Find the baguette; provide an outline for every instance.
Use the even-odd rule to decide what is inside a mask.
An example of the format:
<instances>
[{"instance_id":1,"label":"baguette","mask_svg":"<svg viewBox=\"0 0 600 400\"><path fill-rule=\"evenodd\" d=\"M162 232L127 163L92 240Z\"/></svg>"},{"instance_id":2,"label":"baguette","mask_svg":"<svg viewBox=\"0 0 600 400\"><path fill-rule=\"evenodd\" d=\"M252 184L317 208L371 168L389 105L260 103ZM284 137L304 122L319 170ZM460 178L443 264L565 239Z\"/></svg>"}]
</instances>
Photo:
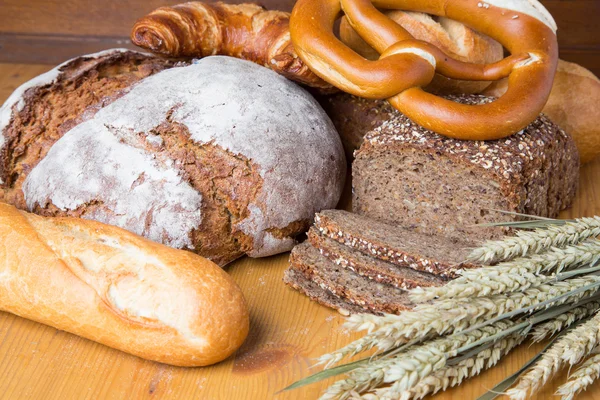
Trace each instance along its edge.
<instances>
[{"instance_id":1,"label":"baguette","mask_svg":"<svg viewBox=\"0 0 600 400\"><path fill-rule=\"evenodd\" d=\"M178 366L204 366L223 360L233 353L244 341L249 329L249 318L246 304L241 291L227 273L213 263L190 252L173 249L150 241L119 228L92 221L73 218L46 218L20 211L9 205L0 202L0 309L86 338L146 359Z\"/></svg>"}]
</instances>

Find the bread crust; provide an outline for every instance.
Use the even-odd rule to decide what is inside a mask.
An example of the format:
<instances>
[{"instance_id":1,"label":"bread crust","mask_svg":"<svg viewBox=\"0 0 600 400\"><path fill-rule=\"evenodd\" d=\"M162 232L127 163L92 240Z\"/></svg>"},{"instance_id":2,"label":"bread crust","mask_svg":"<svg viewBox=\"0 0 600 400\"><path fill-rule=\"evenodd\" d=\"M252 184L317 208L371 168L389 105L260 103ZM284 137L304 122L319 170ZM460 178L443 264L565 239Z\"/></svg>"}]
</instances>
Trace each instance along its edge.
<instances>
[{"instance_id":1,"label":"bread crust","mask_svg":"<svg viewBox=\"0 0 600 400\"><path fill-rule=\"evenodd\" d=\"M241 291L227 273L210 261L189 252L174 249L150 241L119 228L92 221L73 218L45 218L24 212L0 202L0 309L83 337L146 359L179 366L202 366L212 364L227 358L242 344L249 330L249 319L247 306Z\"/></svg>"},{"instance_id":2,"label":"bread crust","mask_svg":"<svg viewBox=\"0 0 600 400\"><path fill-rule=\"evenodd\" d=\"M361 147L357 152L353 168L353 211L389 223L398 223L403 226L415 225L415 220L405 219L392 211L393 219L384 219L373 210L371 201L360 194L370 193L376 196L376 192L368 188L369 179L377 179L368 171L375 158L403 157L412 152L428 155L432 161L430 165L451 163L462 166L483 180L497 183L504 203L503 208L508 211L556 218L560 210L568 207L574 199L579 179L579 157L573 139L543 115L520 132L509 138L493 141L461 141L440 136L417 125L400 113L367 135ZM453 225L458 229L455 233L465 240L478 240L496 238L506 233L502 229L457 227L463 223L458 221ZM413 218L418 214L421 219L416 229L422 233L441 235L442 231L431 232L437 224L427 219L417 211L410 211ZM479 215L481 210L490 207L473 199L461 199L462 210L470 209L472 215ZM453 99L470 104L493 101L490 97L472 95ZM440 195L436 200L446 205L446 198Z\"/></svg>"},{"instance_id":3,"label":"bread crust","mask_svg":"<svg viewBox=\"0 0 600 400\"><path fill-rule=\"evenodd\" d=\"M0 199L45 216L71 216L92 219L122 227L156 241L178 248L188 248L224 266L243 255L263 257L291 249L295 243L294 236L307 229L315 211L335 206L342 191L346 167L338 136L329 119L308 93L278 74L246 61L217 56L204 59L195 65L164 71L141 81L121 82L108 100L101 99L81 113L66 106L53 108L32 95L32 90L23 91L23 109L12 109L13 117L7 128L5 157L7 182ZM74 86L86 96L102 81L94 79L96 67L101 64L119 70L135 67L136 56L114 51L100 58L88 56L69 62L57 70L57 77L35 88L57 102L68 103L70 93L63 93L61 88ZM41 117L35 115L57 115L58 129ZM28 131L32 125L51 125L49 129ZM63 111L70 122L60 125ZM26 112L32 109L39 110L33 116ZM80 64L93 66L81 69Z\"/></svg>"},{"instance_id":4,"label":"bread crust","mask_svg":"<svg viewBox=\"0 0 600 400\"><path fill-rule=\"evenodd\" d=\"M0 189L0 200L13 204L20 208L26 208L21 187L28 173L43 159L54 143L73 127L91 118L101 109L124 95L135 84L140 80L175 65L173 61L126 49L112 49L71 59L18 87L0 108Z\"/></svg>"},{"instance_id":5,"label":"bread crust","mask_svg":"<svg viewBox=\"0 0 600 400\"><path fill-rule=\"evenodd\" d=\"M598 123L600 119L600 80L592 72L577 64L565 61L559 60L551 94L542 112L573 137L579 151L582 164L588 163L600 155L600 127ZM492 83L483 94L491 96L498 97L505 93L508 87L507 79Z\"/></svg>"},{"instance_id":6,"label":"bread crust","mask_svg":"<svg viewBox=\"0 0 600 400\"><path fill-rule=\"evenodd\" d=\"M416 39L431 43L450 56L460 61L482 64L497 62L503 58L503 48L498 42L487 36L473 30L461 23L447 18L439 17L435 19L426 13L392 10L385 12L386 16L403 27ZM452 79L436 74L432 81L425 89L430 92L444 94L470 94L479 93L491 84L489 82L465 81ZM352 28L344 16L340 25L340 37L351 48L366 58L376 61L380 55L364 41Z\"/></svg>"}]
</instances>

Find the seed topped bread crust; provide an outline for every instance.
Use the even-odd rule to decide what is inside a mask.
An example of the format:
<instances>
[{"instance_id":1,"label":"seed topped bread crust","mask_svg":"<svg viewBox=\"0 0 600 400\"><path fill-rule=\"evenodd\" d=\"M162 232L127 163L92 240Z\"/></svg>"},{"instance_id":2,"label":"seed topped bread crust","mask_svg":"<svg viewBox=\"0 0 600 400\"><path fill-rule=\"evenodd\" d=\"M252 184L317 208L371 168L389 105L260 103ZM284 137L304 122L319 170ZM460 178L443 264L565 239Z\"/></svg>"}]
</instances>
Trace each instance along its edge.
<instances>
[{"instance_id":1,"label":"seed topped bread crust","mask_svg":"<svg viewBox=\"0 0 600 400\"><path fill-rule=\"evenodd\" d=\"M507 138L493 141L462 141L441 136L418 125L400 113L396 113L380 126L367 134L362 146L355 154L355 158L372 158L375 154L385 151L400 152L404 149L416 149L426 152L442 154L456 162L480 167L483 174L500 183L501 191L508 200L511 209L528 214L553 217L571 204L578 186L579 157L577 149L572 138L546 117L542 115L523 130ZM468 96L447 96L451 99L466 104L474 105L492 102L493 98L476 95Z\"/></svg>"}]
</instances>

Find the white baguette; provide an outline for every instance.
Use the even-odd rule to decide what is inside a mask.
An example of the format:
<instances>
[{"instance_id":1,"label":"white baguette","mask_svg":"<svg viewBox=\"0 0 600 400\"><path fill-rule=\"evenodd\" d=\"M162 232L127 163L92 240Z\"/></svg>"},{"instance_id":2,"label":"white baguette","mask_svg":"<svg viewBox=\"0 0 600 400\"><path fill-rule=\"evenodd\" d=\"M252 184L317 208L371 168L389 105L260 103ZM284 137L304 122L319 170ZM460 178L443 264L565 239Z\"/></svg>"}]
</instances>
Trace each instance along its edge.
<instances>
[{"instance_id":1,"label":"white baguette","mask_svg":"<svg viewBox=\"0 0 600 400\"><path fill-rule=\"evenodd\" d=\"M227 273L210 261L187 251L177 250L147 240L119 228L92 221L73 218L46 218L20 211L0 202L0 309L66 331L143 358L179 366L204 366L223 360L234 352L244 341L249 329L249 318L246 304L241 291Z\"/></svg>"}]
</instances>

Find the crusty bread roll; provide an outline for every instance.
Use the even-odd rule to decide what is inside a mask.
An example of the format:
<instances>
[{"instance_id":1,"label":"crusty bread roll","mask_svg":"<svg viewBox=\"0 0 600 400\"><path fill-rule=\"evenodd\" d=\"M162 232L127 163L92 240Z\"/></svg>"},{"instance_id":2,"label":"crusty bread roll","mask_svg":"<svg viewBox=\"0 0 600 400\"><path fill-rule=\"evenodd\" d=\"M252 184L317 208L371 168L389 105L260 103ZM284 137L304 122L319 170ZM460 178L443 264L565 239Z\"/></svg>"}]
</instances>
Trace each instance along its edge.
<instances>
[{"instance_id":1,"label":"crusty bread roll","mask_svg":"<svg viewBox=\"0 0 600 400\"><path fill-rule=\"evenodd\" d=\"M206 57L188 66L163 65L154 57L126 51L109 51L99 58L96 54L75 59L48 74L23 85L0 110L0 162L0 200L42 215L80 217L114 225L172 247L190 249L222 266L246 254L252 257L263 257L290 250L295 243L295 236L307 229L316 211L335 207L343 190L346 164L339 137L329 118L309 93L277 73L251 62L223 56ZM169 68L140 79L118 71L134 70L147 64L155 70ZM92 62L95 67L82 70L79 65ZM99 101L81 101L92 97Z\"/></svg>"},{"instance_id":2,"label":"crusty bread roll","mask_svg":"<svg viewBox=\"0 0 600 400\"><path fill-rule=\"evenodd\" d=\"M20 211L9 205L0 202L0 310L5 311L52 326L146 359L179 366L202 366L216 363L231 355L244 341L249 329L249 318L246 304L241 291L227 273L211 262L190 252L174 249L155 243L116 227L77 218L46 218Z\"/></svg>"},{"instance_id":3,"label":"crusty bread roll","mask_svg":"<svg viewBox=\"0 0 600 400\"><path fill-rule=\"evenodd\" d=\"M503 48L498 42L465 26L461 23L447 18L439 17L433 17L427 14L416 12L407 12L395 10L386 12L387 16L403 27L417 39L431 43L457 60L475 63L490 63L495 62L503 58ZM462 81L450 79L436 74L432 82L425 89L432 92L447 94L479 93L488 86L491 82ZM379 59L379 54L364 41L353 29L345 17L341 19L340 30L340 37L347 45L366 58L371 59Z\"/></svg>"},{"instance_id":4,"label":"crusty bread roll","mask_svg":"<svg viewBox=\"0 0 600 400\"><path fill-rule=\"evenodd\" d=\"M600 80L592 72L577 64L565 61L559 60L552 90L548 101L542 112L573 137L579 150L581 163L587 163L600 154ZM485 95L499 97L506 92L509 81L505 79L494 83L485 90Z\"/></svg>"}]
</instances>

